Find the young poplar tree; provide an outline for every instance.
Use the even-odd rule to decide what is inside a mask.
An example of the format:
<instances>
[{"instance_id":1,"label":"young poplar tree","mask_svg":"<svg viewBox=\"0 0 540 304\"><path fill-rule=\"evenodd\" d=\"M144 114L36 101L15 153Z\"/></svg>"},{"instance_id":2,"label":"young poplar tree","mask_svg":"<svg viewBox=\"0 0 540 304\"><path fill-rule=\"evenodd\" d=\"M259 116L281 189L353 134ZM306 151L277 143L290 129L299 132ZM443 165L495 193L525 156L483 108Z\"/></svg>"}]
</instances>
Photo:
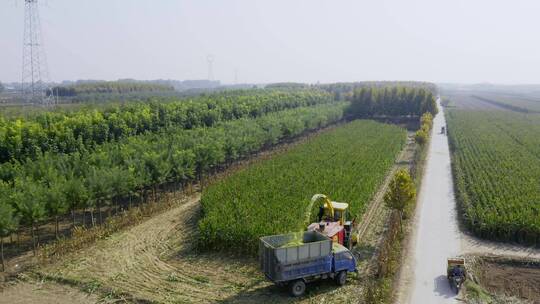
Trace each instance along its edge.
<instances>
[{"instance_id":1,"label":"young poplar tree","mask_svg":"<svg viewBox=\"0 0 540 304\"><path fill-rule=\"evenodd\" d=\"M45 187L37 182L29 179L17 179L15 182L15 189L11 198L16 209L21 218L21 223L27 225L31 226L31 229L34 255L36 255L39 244L39 237L38 222L46 217ZM36 230L37 232L38 241L36 243Z\"/></svg>"},{"instance_id":2,"label":"young poplar tree","mask_svg":"<svg viewBox=\"0 0 540 304\"><path fill-rule=\"evenodd\" d=\"M2 266L2 271L5 271L4 250L4 246L3 239L9 235L15 230L17 229L18 223L18 219L16 216L15 211L9 202L10 192L10 187L6 184L0 181L0 193L3 193L0 197L0 258Z\"/></svg>"},{"instance_id":3,"label":"young poplar tree","mask_svg":"<svg viewBox=\"0 0 540 304\"><path fill-rule=\"evenodd\" d=\"M402 170L397 171L392 180L390 184L387 192L384 197L384 201L388 207L399 212L401 220L403 218L403 214L405 209L408 205L412 203L416 196L416 188L414 183L410 175L405 169L400 169Z\"/></svg>"}]
</instances>

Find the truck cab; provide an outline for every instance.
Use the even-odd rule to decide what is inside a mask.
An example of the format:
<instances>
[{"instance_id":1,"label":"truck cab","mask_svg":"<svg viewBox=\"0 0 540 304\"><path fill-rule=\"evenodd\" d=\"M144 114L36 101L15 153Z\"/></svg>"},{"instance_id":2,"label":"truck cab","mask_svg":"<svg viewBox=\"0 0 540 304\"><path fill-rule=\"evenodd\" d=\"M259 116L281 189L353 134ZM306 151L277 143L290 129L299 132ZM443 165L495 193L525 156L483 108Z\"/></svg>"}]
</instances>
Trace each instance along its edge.
<instances>
[{"instance_id":1,"label":"truck cab","mask_svg":"<svg viewBox=\"0 0 540 304\"><path fill-rule=\"evenodd\" d=\"M338 273L342 271L352 272L356 272L356 260L350 251L345 247L337 243L333 243L333 253L334 257L333 262L333 272Z\"/></svg>"}]
</instances>

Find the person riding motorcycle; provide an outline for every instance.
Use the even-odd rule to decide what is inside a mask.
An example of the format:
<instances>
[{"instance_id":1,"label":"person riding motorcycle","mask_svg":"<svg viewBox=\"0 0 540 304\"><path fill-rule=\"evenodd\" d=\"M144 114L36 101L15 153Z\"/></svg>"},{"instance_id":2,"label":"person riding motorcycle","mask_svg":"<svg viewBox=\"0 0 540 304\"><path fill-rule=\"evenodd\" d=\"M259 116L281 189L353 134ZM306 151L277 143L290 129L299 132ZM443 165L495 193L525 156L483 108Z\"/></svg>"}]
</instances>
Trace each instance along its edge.
<instances>
[{"instance_id":1,"label":"person riding motorcycle","mask_svg":"<svg viewBox=\"0 0 540 304\"><path fill-rule=\"evenodd\" d=\"M457 265L452 269L451 278L455 286L458 293L461 286L465 279L465 273L463 268L462 265Z\"/></svg>"},{"instance_id":2,"label":"person riding motorcycle","mask_svg":"<svg viewBox=\"0 0 540 304\"><path fill-rule=\"evenodd\" d=\"M455 277L464 277L464 271L462 265L456 265L452 270L452 276Z\"/></svg>"},{"instance_id":3,"label":"person riding motorcycle","mask_svg":"<svg viewBox=\"0 0 540 304\"><path fill-rule=\"evenodd\" d=\"M455 258L451 259L448 259L447 276L451 289L455 290L458 294L462 286L466 279L466 273L465 262L463 258Z\"/></svg>"}]
</instances>

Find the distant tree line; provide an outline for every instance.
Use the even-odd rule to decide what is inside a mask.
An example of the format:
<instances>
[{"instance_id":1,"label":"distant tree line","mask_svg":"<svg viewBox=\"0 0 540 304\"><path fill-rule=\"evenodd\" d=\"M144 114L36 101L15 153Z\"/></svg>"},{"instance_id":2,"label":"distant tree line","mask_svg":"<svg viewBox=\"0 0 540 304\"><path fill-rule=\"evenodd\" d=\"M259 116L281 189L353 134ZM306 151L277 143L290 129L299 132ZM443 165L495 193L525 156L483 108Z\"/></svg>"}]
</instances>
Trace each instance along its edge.
<instances>
[{"instance_id":1,"label":"distant tree line","mask_svg":"<svg viewBox=\"0 0 540 304\"><path fill-rule=\"evenodd\" d=\"M304 89L309 88L312 86L311 85L303 83L289 82L283 82L281 83L274 83L266 85L265 88L280 89Z\"/></svg>"},{"instance_id":2,"label":"distant tree line","mask_svg":"<svg viewBox=\"0 0 540 304\"><path fill-rule=\"evenodd\" d=\"M432 92L430 90L420 87L390 86L385 86L381 87L364 87L355 89L350 99L351 104L347 110L347 115L352 117L361 118L365 118L377 116L416 116L420 117L424 113L429 112L434 116L438 111L435 99Z\"/></svg>"},{"instance_id":3,"label":"distant tree line","mask_svg":"<svg viewBox=\"0 0 540 304\"><path fill-rule=\"evenodd\" d=\"M298 90L296 89L320 89L328 92L332 94L336 100L350 100L357 89L368 88L405 87L403 88L424 89L428 91L433 95L438 95L438 88L434 83L413 81L364 81L362 82L344 82L321 84L313 84L290 82L274 83L266 85L265 88Z\"/></svg>"},{"instance_id":4,"label":"distant tree line","mask_svg":"<svg viewBox=\"0 0 540 304\"><path fill-rule=\"evenodd\" d=\"M73 97L81 94L110 93L121 93L144 92L175 91L173 87L165 85L153 83L133 82L116 82L96 82L82 83L66 86L57 86L52 88L47 94L63 97Z\"/></svg>"}]
</instances>

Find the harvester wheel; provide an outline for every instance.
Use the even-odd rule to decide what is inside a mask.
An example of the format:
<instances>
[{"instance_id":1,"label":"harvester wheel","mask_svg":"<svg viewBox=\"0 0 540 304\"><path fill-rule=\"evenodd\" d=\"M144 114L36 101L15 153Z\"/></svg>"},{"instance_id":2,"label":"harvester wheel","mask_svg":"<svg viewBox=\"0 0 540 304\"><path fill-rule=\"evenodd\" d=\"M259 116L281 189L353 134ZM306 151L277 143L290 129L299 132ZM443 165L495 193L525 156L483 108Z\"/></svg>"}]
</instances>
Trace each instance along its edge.
<instances>
[{"instance_id":1,"label":"harvester wheel","mask_svg":"<svg viewBox=\"0 0 540 304\"><path fill-rule=\"evenodd\" d=\"M293 296L297 297L301 296L305 293L306 287L305 282L302 280L295 280L297 281L293 281L290 285L290 292Z\"/></svg>"},{"instance_id":2,"label":"harvester wheel","mask_svg":"<svg viewBox=\"0 0 540 304\"><path fill-rule=\"evenodd\" d=\"M336 281L337 285L342 286L346 284L347 276L347 271L345 270L340 272L339 272L336 278Z\"/></svg>"}]
</instances>

